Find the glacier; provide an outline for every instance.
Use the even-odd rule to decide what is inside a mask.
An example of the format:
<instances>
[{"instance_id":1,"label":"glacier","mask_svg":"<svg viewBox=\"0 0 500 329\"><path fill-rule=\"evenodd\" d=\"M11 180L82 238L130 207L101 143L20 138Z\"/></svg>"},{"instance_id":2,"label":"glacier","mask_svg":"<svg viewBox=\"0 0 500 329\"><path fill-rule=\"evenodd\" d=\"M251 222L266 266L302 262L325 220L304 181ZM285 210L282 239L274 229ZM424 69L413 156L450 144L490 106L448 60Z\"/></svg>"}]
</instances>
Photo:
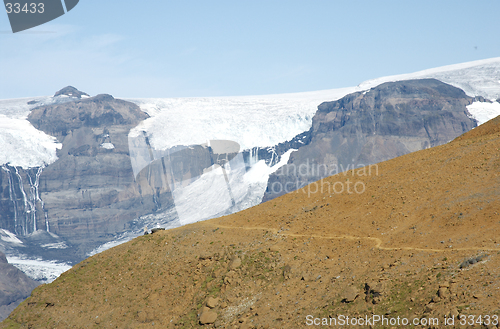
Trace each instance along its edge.
<instances>
[{"instance_id":1,"label":"glacier","mask_svg":"<svg viewBox=\"0 0 500 329\"><path fill-rule=\"evenodd\" d=\"M164 150L176 145L202 144L211 139L222 139L235 141L240 144L242 150L258 147L272 146L290 139L311 127L312 119L320 102L337 100L350 93L364 91L386 82L422 78L434 78L462 89L471 97L482 96L490 100L500 99L500 57L439 67L412 73L384 77L368 80L352 87L297 93L254 96L220 97L154 98L142 99L124 99L134 103L151 116L131 132L132 137L145 130L151 137L151 143L154 148ZM45 96L15 99L0 100L0 165L8 164L25 168L31 168L50 164L57 160L56 149L61 147L57 140L46 134L35 129L26 119L31 109L38 106L74 101L75 98L64 96ZM490 118L496 114L500 114L496 109L484 108L488 114L483 118ZM481 110L476 110L474 116L482 117Z\"/></svg>"},{"instance_id":2,"label":"glacier","mask_svg":"<svg viewBox=\"0 0 500 329\"><path fill-rule=\"evenodd\" d=\"M41 260L41 258L32 259L21 256L15 256L7 255L7 260L9 264L11 264L23 272L29 277L38 282L43 283L50 283L53 281L63 273L71 268L72 266L62 262Z\"/></svg>"}]
</instances>

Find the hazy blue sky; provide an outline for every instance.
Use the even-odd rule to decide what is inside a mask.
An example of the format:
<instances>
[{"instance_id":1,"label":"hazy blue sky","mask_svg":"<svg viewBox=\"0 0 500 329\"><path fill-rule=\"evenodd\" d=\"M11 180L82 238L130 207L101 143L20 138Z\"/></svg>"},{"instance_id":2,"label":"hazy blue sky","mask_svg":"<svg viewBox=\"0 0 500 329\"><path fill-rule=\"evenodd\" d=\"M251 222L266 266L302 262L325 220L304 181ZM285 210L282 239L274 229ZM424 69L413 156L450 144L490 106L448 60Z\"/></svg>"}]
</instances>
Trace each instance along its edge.
<instances>
[{"instance_id":1,"label":"hazy blue sky","mask_svg":"<svg viewBox=\"0 0 500 329\"><path fill-rule=\"evenodd\" d=\"M0 98L9 98L48 95L67 85L72 85L91 94L108 93L121 97L165 97L249 95L308 91L353 86L365 80L382 76L404 73L445 65L500 56L500 1L374 1L294 0L170 1L115 1L82 0L74 9L56 20L25 32L11 34L6 12L0 14Z\"/></svg>"}]
</instances>

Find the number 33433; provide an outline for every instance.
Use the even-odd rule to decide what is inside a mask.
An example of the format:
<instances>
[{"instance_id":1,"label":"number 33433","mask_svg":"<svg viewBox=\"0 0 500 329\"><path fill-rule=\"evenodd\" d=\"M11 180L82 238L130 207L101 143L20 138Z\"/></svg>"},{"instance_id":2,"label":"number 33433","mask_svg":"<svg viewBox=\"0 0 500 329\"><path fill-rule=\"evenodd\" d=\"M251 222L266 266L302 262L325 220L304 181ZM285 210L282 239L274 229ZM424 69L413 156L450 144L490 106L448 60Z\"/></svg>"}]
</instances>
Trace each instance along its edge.
<instances>
[{"instance_id":1,"label":"number 33433","mask_svg":"<svg viewBox=\"0 0 500 329\"><path fill-rule=\"evenodd\" d=\"M36 13L40 13L40 14L44 12L44 3L29 3L31 4L25 3L22 7L20 3L6 3L6 10L8 14L14 13L17 14L22 12L25 13L30 13L34 14Z\"/></svg>"}]
</instances>

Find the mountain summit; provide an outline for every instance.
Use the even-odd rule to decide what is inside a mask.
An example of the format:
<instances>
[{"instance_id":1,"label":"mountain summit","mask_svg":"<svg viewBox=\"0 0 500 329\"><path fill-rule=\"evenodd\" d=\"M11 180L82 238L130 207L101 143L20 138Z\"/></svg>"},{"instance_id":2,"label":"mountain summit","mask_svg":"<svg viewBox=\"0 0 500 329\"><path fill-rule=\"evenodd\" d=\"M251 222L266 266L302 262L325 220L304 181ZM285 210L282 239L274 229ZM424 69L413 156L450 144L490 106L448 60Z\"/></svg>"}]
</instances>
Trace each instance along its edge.
<instances>
[{"instance_id":1,"label":"mountain summit","mask_svg":"<svg viewBox=\"0 0 500 329\"><path fill-rule=\"evenodd\" d=\"M83 95L84 96L90 97L87 93L80 91L74 87L72 86L68 86L64 88L63 88L55 93L54 96L54 97L64 95L72 97L75 97L81 99Z\"/></svg>"}]
</instances>

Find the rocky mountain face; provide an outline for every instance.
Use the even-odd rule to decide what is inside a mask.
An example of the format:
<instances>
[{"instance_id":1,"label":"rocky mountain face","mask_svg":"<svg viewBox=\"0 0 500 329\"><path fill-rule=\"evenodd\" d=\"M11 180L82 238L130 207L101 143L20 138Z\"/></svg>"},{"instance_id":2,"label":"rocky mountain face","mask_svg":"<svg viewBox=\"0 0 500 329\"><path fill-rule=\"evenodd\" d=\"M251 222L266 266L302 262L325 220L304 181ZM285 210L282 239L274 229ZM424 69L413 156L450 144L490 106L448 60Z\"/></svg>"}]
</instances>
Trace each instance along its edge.
<instances>
[{"instance_id":1,"label":"rocky mountain face","mask_svg":"<svg viewBox=\"0 0 500 329\"><path fill-rule=\"evenodd\" d=\"M320 104L313 120L312 127L309 131L295 137L292 141L278 145L276 149L284 151L290 148L299 149L292 154L288 163L270 177L263 202L302 187L310 183L334 174L376 163L416 151L446 143L476 126L475 120L470 118L466 107L474 100L459 89L434 79L422 79L384 83L368 91L350 94L339 100Z\"/></svg>"},{"instance_id":2,"label":"rocky mountain face","mask_svg":"<svg viewBox=\"0 0 500 329\"><path fill-rule=\"evenodd\" d=\"M57 138L63 146L57 152L58 160L46 167L25 169L4 165L0 171L0 227L16 234L26 246L65 244L66 248L56 259L72 262L82 260L90 250L114 238L115 233L130 230L131 221L141 216L172 207L173 201L171 190L172 184L183 184L193 178L199 176L221 156L227 154L215 154L212 149L200 145L182 146L166 151L153 150L146 136L129 137L129 131L148 116L135 104L114 98L110 95L103 94L93 97L34 108L27 118L34 127ZM23 248L23 254L36 255L35 249L53 257L56 250L40 248ZM57 93L76 95L85 94L67 87ZM41 235L38 231L49 233Z\"/></svg>"},{"instance_id":3,"label":"rocky mountain face","mask_svg":"<svg viewBox=\"0 0 500 329\"><path fill-rule=\"evenodd\" d=\"M36 128L56 137L63 147L58 151L58 160L49 166L25 170L4 165L0 179L0 226L20 236L28 236L38 230L42 230L62 236L78 246L77 258L81 259L90 246L101 243L107 233L114 233L123 229L129 220L154 208L149 198L145 196L147 190L138 193L129 157L128 136L129 130L147 117L135 104L115 99L110 95L97 95L97 96L65 103L39 107L32 110L28 119Z\"/></svg>"},{"instance_id":4,"label":"rocky mountain face","mask_svg":"<svg viewBox=\"0 0 500 329\"><path fill-rule=\"evenodd\" d=\"M39 284L28 277L24 273L8 263L4 254L0 252L0 321L6 318L10 313L13 310L26 298L30 295L31 291Z\"/></svg>"}]
</instances>

